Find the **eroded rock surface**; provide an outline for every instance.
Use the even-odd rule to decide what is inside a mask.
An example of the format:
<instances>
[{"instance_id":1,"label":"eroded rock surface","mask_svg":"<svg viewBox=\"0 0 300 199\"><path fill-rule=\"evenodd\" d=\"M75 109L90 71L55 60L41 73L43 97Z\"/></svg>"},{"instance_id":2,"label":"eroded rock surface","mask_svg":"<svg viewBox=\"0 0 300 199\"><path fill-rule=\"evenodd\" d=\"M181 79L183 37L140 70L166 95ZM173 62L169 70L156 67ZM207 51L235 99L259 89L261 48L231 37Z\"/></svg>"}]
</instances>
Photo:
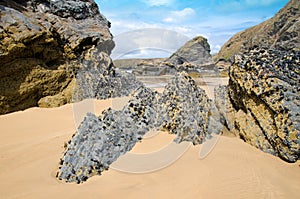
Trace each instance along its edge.
<instances>
[{"instance_id":1,"label":"eroded rock surface","mask_svg":"<svg viewBox=\"0 0 300 199\"><path fill-rule=\"evenodd\" d=\"M211 114L211 102L202 89L198 87L195 83L187 74L183 72L175 76L165 88L164 92L160 94L142 86L133 94L132 98L124 108L120 111L110 110L105 111L98 117L89 113L79 127L66 149L64 156L60 162L61 165L57 174L58 179L68 182L82 183L92 176L100 174L104 170L108 169L109 165L117 159L121 155L132 149L136 142L142 139L142 136L151 129L167 129L171 133L176 134L175 142L189 141L195 144L202 143L207 138L209 138L212 132L219 133L221 130L214 127L210 129L210 124L214 125L213 120L209 118Z\"/></svg>"},{"instance_id":2,"label":"eroded rock surface","mask_svg":"<svg viewBox=\"0 0 300 199\"><path fill-rule=\"evenodd\" d=\"M257 25L236 34L227 41L222 47L220 51L217 56L216 61L222 71L228 71L228 64L223 65L220 61L227 63L233 63L232 57L236 54L247 52L251 48L255 46L262 45L270 49L293 50L300 50L300 0L290 0L285 7L280 10L275 16Z\"/></svg>"},{"instance_id":3,"label":"eroded rock surface","mask_svg":"<svg viewBox=\"0 0 300 199\"><path fill-rule=\"evenodd\" d=\"M198 72L215 71L215 66L213 63L212 58L210 54L210 46L206 38L199 36L194 38L187 42L175 52L168 58L144 59L134 59L116 60L114 61L120 69L121 68L130 69L135 75L142 76L157 76L169 74L174 75L178 72L184 71L193 72L197 71Z\"/></svg>"},{"instance_id":4,"label":"eroded rock surface","mask_svg":"<svg viewBox=\"0 0 300 199\"><path fill-rule=\"evenodd\" d=\"M222 121L230 130L235 128L242 139L266 152L276 155L289 162L294 162L298 160L300 156L300 59L300 55L299 51L268 50L268 48L257 47L250 50L246 53L235 56L235 63L231 66L229 76L230 77L228 89L225 87L216 89L217 97L217 104L223 117Z\"/></svg>"},{"instance_id":5,"label":"eroded rock surface","mask_svg":"<svg viewBox=\"0 0 300 199\"><path fill-rule=\"evenodd\" d=\"M90 177L94 175L101 174L102 171L108 169L109 165L117 159L121 155L132 149L136 142L142 139L142 137L150 128L154 127L156 111L156 100L157 94L153 92L149 89L144 87L140 87L133 96L133 99L120 111L109 109L105 111L98 117L91 113L87 114L70 143L61 162L60 161L61 167L57 177L68 182L75 182L80 183L85 181Z\"/></svg>"},{"instance_id":6,"label":"eroded rock surface","mask_svg":"<svg viewBox=\"0 0 300 199\"><path fill-rule=\"evenodd\" d=\"M80 86L89 84L81 78L91 68L102 76L96 78L105 83L112 83L114 88L109 84L105 89L110 93L125 89L115 89L118 83L113 84L118 77L115 73L114 68L109 56L114 46L111 34L109 30L110 24L102 14L100 13L96 4L93 0L65 0L61 1L39 0L28 0L18 1L0 0L0 100L0 114L3 114L36 106L48 107L59 106L72 101L74 88L81 90ZM79 80L75 81L77 75ZM88 94L81 94L82 97ZM95 79L92 86L95 85Z\"/></svg>"},{"instance_id":7,"label":"eroded rock surface","mask_svg":"<svg viewBox=\"0 0 300 199\"><path fill-rule=\"evenodd\" d=\"M185 73L179 73L175 78L171 79L170 83L166 86L164 91L159 101L160 108L159 109L159 118L158 122L161 122L162 127L166 129L171 133L177 135L176 142L188 141L194 144L198 144L202 143L209 134L208 130L210 109L211 109L211 100L207 96L204 90L198 87L193 79Z\"/></svg>"},{"instance_id":8,"label":"eroded rock surface","mask_svg":"<svg viewBox=\"0 0 300 199\"><path fill-rule=\"evenodd\" d=\"M184 68L199 68L202 66L207 66L212 64L212 58L210 54L210 46L208 43L207 39L201 36L198 36L189 41L185 44L179 49L168 59L166 61L178 67L181 66Z\"/></svg>"}]
</instances>

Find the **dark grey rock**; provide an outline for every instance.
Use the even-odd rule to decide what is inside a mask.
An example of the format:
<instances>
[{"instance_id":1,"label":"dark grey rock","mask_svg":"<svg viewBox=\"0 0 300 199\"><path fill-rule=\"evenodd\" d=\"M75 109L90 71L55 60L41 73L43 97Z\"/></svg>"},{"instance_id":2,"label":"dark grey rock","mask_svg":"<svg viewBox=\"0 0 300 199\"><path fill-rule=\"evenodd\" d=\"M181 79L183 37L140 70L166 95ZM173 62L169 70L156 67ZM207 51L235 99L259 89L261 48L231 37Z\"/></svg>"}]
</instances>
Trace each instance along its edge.
<instances>
[{"instance_id":1,"label":"dark grey rock","mask_svg":"<svg viewBox=\"0 0 300 199\"><path fill-rule=\"evenodd\" d=\"M167 65L172 65L180 70L198 69L202 69L210 66L213 65L212 58L210 54L210 46L208 43L206 38L199 36L198 36L189 41L185 44L172 55L171 54L170 58L165 61Z\"/></svg>"},{"instance_id":2,"label":"dark grey rock","mask_svg":"<svg viewBox=\"0 0 300 199\"><path fill-rule=\"evenodd\" d=\"M113 162L120 156L131 150L135 143L141 140L144 134L151 129L168 129L171 133L176 134L175 142L189 141L195 144L202 143L206 138L210 138L210 133L219 133L221 126L217 124L218 119L209 118L214 111L211 107L211 102L208 98L203 90L199 88L191 78L184 72L176 75L169 83L166 87L164 93L160 94L142 86L136 89L127 105L120 111L109 109L97 117L89 112L85 118L67 147L64 156L60 162L60 167L56 177L67 182L74 182L81 183L87 180L90 176L101 174L102 171L108 169L109 165Z\"/></svg>"},{"instance_id":3,"label":"dark grey rock","mask_svg":"<svg viewBox=\"0 0 300 199\"><path fill-rule=\"evenodd\" d=\"M193 79L184 72L178 73L175 77L171 79L169 84L166 86L162 96L159 101L160 106L159 113L160 118L158 122L160 122L163 128L167 129L171 133L177 135L176 142L189 141L194 144L198 144L202 143L209 134L207 130L208 126L208 120L209 118L211 101L207 96L204 90L198 87Z\"/></svg>"},{"instance_id":4,"label":"dark grey rock","mask_svg":"<svg viewBox=\"0 0 300 199\"><path fill-rule=\"evenodd\" d=\"M157 93L152 92L149 88L141 87L133 94L133 97L121 111L117 111L109 109L101 114L100 117L96 117L94 114L88 113L79 127L76 133L70 142L63 157L58 175L58 179L63 179L68 182L75 182L80 183L86 180L93 175L101 174L102 171L108 169L109 165L117 159L121 155L132 149L132 148L142 137L149 129L154 127L156 112L156 101Z\"/></svg>"}]
</instances>

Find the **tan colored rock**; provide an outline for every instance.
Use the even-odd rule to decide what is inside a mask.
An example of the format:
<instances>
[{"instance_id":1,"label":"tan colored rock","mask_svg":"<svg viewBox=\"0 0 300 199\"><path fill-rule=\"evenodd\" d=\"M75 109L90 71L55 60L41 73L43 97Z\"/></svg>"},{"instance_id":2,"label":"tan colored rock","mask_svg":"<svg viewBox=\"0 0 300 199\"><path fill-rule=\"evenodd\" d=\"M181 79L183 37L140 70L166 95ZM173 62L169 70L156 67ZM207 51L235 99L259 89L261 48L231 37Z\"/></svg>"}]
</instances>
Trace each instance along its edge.
<instances>
[{"instance_id":1,"label":"tan colored rock","mask_svg":"<svg viewBox=\"0 0 300 199\"><path fill-rule=\"evenodd\" d=\"M226 88L217 90L216 100L216 104L220 111L223 124L230 130L235 130L241 138L250 144L266 152L276 155L285 160L291 162L297 161L300 157L300 89L299 64L299 51L293 51L289 52L278 50L270 50L257 48L250 51L242 55L236 56L235 63L230 67L229 76L229 85L227 91Z\"/></svg>"},{"instance_id":2,"label":"tan colored rock","mask_svg":"<svg viewBox=\"0 0 300 199\"><path fill-rule=\"evenodd\" d=\"M269 48L279 48L287 50L300 50L300 0L290 0L285 7L280 10L275 16L268 20L262 23L248 29L240 32L236 34L225 43L218 54L217 60L223 59L229 61L236 54L241 53L246 51L250 48L258 45L258 46L262 45Z\"/></svg>"},{"instance_id":3,"label":"tan colored rock","mask_svg":"<svg viewBox=\"0 0 300 199\"><path fill-rule=\"evenodd\" d=\"M114 46L111 33L109 31L110 23L100 14L97 6L93 0L72 1L74 0L54 1L47 0L37 1L32 0L20 1L9 1L5 0L0 2L0 7L1 11L0 18L0 114L21 110L34 106L52 107L61 105L70 102L72 98L70 90L74 89L74 84L75 78L79 69L85 67L83 60L97 60L95 63L100 71L102 61L96 53L87 53L88 49L93 49L98 53L102 52L108 57ZM90 54L95 57L87 57Z\"/></svg>"}]
</instances>

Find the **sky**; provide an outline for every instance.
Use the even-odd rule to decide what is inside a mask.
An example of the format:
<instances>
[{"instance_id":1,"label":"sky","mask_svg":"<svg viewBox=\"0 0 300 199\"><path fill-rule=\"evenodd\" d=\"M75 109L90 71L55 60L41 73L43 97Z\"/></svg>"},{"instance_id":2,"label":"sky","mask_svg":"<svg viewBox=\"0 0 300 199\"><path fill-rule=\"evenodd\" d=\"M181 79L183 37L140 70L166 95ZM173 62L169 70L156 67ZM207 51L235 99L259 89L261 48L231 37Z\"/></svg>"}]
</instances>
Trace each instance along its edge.
<instances>
[{"instance_id":1,"label":"sky","mask_svg":"<svg viewBox=\"0 0 300 199\"><path fill-rule=\"evenodd\" d=\"M121 47L124 51L124 46L130 40L137 40L141 32L136 30L142 30L145 37L146 35L150 41L152 36L156 41L159 36L159 29L173 32L173 34L168 33L169 41L174 41L178 40L178 34L183 41L177 42L178 47L188 40L200 35L208 39L211 49L211 53L217 53L223 44L232 36L236 33L260 23L270 18L286 4L289 0L188 0L184 1L176 0L96 0L101 13L111 22L111 31L115 38L116 46L115 51L120 51ZM174 44L172 48L156 46L153 52L151 52L151 47L147 49L147 44L144 44L146 38L142 38L143 42L138 44L144 49L137 53L133 47L127 44L129 54L133 54L138 57L160 57L157 53L157 49L161 48L168 49L163 52L161 57L169 55L166 52L174 50ZM151 30L157 33L153 37Z\"/></svg>"}]
</instances>

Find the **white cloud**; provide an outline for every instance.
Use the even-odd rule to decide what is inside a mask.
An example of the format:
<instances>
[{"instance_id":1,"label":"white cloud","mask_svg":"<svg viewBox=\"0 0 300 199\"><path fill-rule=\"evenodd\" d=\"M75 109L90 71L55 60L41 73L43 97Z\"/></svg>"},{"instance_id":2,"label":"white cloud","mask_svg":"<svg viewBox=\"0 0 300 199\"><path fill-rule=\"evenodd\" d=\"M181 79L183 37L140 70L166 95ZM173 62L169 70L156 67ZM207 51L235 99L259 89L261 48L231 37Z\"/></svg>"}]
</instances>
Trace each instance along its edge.
<instances>
[{"instance_id":1,"label":"white cloud","mask_svg":"<svg viewBox=\"0 0 300 199\"><path fill-rule=\"evenodd\" d=\"M168 17L166 18L162 21L167 22L169 23L174 22L174 18L170 17Z\"/></svg>"},{"instance_id":2,"label":"white cloud","mask_svg":"<svg viewBox=\"0 0 300 199\"><path fill-rule=\"evenodd\" d=\"M191 39L185 35L176 31L173 31L162 26L161 28L142 28L133 30L116 35L114 39L116 46L112 53L111 57L114 59L117 59L121 57L135 56L138 57L164 57L162 56L169 57L165 55L170 55L183 45L187 41Z\"/></svg>"},{"instance_id":3,"label":"white cloud","mask_svg":"<svg viewBox=\"0 0 300 199\"><path fill-rule=\"evenodd\" d=\"M196 14L195 10L194 10L191 8L184 8L183 10L175 11L171 11L171 13L164 19L162 20L165 22L170 23L179 22L189 19L191 17L195 16Z\"/></svg>"},{"instance_id":4,"label":"white cloud","mask_svg":"<svg viewBox=\"0 0 300 199\"><path fill-rule=\"evenodd\" d=\"M178 17L185 17L194 15L196 12L191 8L185 8L182 10L178 11L174 11L172 12L173 14L174 15Z\"/></svg>"},{"instance_id":5,"label":"white cloud","mask_svg":"<svg viewBox=\"0 0 300 199\"><path fill-rule=\"evenodd\" d=\"M221 46L217 44L218 45L211 45L211 54L213 54L218 53L221 48Z\"/></svg>"},{"instance_id":6,"label":"white cloud","mask_svg":"<svg viewBox=\"0 0 300 199\"><path fill-rule=\"evenodd\" d=\"M142 1L150 6L166 6L170 5L174 3L174 0L142 0Z\"/></svg>"}]
</instances>

